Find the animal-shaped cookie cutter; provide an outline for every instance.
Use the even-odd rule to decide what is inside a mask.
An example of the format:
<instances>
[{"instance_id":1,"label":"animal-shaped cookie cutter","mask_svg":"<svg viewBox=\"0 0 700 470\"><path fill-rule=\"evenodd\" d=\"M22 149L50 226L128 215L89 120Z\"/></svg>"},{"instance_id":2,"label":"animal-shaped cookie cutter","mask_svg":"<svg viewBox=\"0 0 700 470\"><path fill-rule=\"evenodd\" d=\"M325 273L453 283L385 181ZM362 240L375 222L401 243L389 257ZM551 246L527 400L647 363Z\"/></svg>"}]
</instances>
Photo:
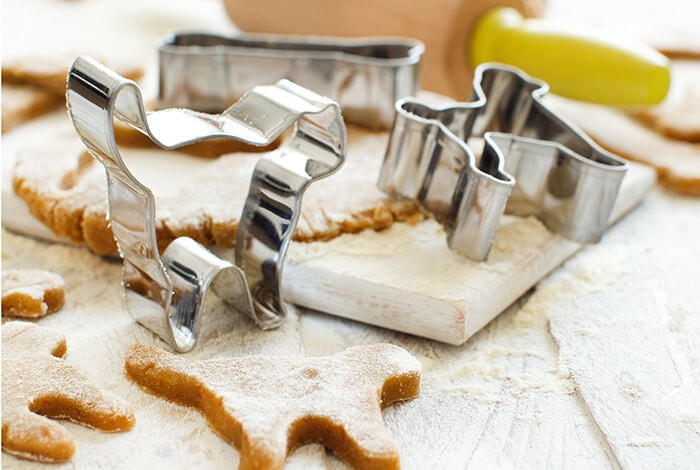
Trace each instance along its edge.
<instances>
[{"instance_id":1,"label":"animal-shaped cookie cutter","mask_svg":"<svg viewBox=\"0 0 700 470\"><path fill-rule=\"evenodd\" d=\"M232 37L201 33L179 33L165 39L159 47L159 107L184 107L205 112L219 112L252 87L285 78L334 100L341 106L346 121L374 128L390 128L393 121L395 101L401 98L415 95L420 85L419 68L424 46L419 40L399 38L371 38L353 39L268 35L261 34Z\"/></svg>"},{"instance_id":2,"label":"animal-shaped cookie cutter","mask_svg":"<svg viewBox=\"0 0 700 470\"><path fill-rule=\"evenodd\" d=\"M434 108L414 98L401 99L396 104L396 115L378 184L387 193L417 200L445 226L448 246L475 261L487 260L503 212L522 216L535 215L550 229L576 242L587 243L599 241L606 228L620 185L628 167L625 161L602 149L572 124L549 108L541 99L548 91L548 84L531 78L517 69L497 64L483 64L476 69L474 80L474 101ZM470 137L484 137L484 150L478 162L467 144Z\"/></svg>"},{"instance_id":3,"label":"animal-shaped cookie cutter","mask_svg":"<svg viewBox=\"0 0 700 470\"><path fill-rule=\"evenodd\" d=\"M124 265L123 278L128 310L141 323L168 341L178 352L186 352L194 346L206 295L211 286L228 305L252 318L261 328L268 329L280 325L286 316L280 285L284 257L300 213L302 194L311 183L336 171L344 161L346 149L346 130L338 104L284 79L273 85L253 88L222 114L206 114L178 108L146 113L140 89L135 83L120 76L90 58L78 57L68 74L67 105L76 131L92 155L105 166L107 176L109 219ZM237 139L252 145L268 145L293 126L293 135L278 150L261 158L255 168L237 232L234 264L215 255L197 242L187 237L176 238L160 256L156 236L156 207L153 193L131 173L119 153L114 132L114 117L131 125L164 149L171 149L211 138L224 137Z\"/></svg>"}]
</instances>

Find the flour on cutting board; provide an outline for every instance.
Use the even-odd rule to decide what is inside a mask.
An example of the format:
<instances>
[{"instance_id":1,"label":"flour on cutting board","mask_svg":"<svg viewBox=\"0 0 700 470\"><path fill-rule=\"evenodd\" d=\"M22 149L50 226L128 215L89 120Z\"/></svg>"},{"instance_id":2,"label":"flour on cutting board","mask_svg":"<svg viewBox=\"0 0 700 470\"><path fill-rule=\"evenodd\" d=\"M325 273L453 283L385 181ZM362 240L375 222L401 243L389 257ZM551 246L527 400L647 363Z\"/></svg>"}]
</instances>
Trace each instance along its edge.
<instances>
[{"instance_id":1,"label":"flour on cutting board","mask_svg":"<svg viewBox=\"0 0 700 470\"><path fill-rule=\"evenodd\" d=\"M297 243L290 246L289 257L290 263L307 263L313 261L316 266L338 272L353 272L359 263L369 265L366 280L389 285L400 286L406 290L446 297L454 296L453 284L456 278L468 290L485 271L506 273L513 269L512 258L508 257L514 246L520 246L539 241L547 236L547 229L534 217L523 218L504 215L498 230L494 246L488 263L478 263L445 249L446 241L444 228L432 219L414 225L396 224L383 232L367 231L357 235L343 235L331 241L322 243ZM390 264L384 261L389 257L398 261ZM417 243L421 250L415 249Z\"/></svg>"},{"instance_id":2,"label":"flour on cutting board","mask_svg":"<svg viewBox=\"0 0 700 470\"><path fill-rule=\"evenodd\" d=\"M535 468L548 465L605 468L611 466L610 451L604 438L599 432L578 392L567 365L560 361L557 347L550 334L543 305L578 293L577 288L583 288L581 296L595 289L586 280L601 278L602 288L624 269L614 249L574 268L566 279L525 299L498 317L462 347L455 347L314 313L301 313L301 332L308 354L330 354L352 345L388 341L405 347L420 359L423 365L423 393L414 401L385 412L385 419L401 449L407 468L448 468L455 462L467 462L466 466L478 468L482 465Z\"/></svg>"}]
</instances>

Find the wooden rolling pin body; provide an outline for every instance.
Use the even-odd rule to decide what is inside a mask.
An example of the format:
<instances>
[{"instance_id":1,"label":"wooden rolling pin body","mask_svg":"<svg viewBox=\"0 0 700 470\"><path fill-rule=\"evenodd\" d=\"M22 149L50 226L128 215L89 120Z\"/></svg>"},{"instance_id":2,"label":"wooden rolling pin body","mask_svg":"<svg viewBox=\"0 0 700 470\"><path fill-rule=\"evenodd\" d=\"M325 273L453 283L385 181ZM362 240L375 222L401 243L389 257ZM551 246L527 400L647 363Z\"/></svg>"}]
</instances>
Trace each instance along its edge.
<instances>
[{"instance_id":1,"label":"wooden rolling pin body","mask_svg":"<svg viewBox=\"0 0 700 470\"><path fill-rule=\"evenodd\" d=\"M422 64L422 74L423 88L460 99L468 99L472 92L471 80L473 68L468 59L469 43L473 29L480 17L490 9L500 7L513 7L527 17L540 16L544 8L545 0L320 0L224 0L228 14L240 29L247 32L331 36L401 36L418 38L426 44L426 51Z\"/></svg>"}]
</instances>

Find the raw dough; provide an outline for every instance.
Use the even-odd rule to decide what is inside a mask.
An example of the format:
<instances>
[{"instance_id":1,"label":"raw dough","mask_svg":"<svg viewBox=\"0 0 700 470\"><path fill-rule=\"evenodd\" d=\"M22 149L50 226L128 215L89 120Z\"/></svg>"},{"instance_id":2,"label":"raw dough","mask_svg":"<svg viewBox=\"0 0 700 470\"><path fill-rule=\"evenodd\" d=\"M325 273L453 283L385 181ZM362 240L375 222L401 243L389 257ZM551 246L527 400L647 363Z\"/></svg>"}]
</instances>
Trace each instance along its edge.
<instances>
[{"instance_id":1,"label":"raw dough","mask_svg":"<svg viewBox=\"0 0 700 470\"><path fill-rule=\"evenodd\" d=\"M135 345L127 353L126 370L131 379L156 395L200 409L215 429L241 451L240 469L282 469L287 454L297 446L312 442L321 442L358 469L399 469L399 453L384 427L380 407L417 396L419 392L421 366L419 361L401 347L386 344L350 348L331 357L287 357L253 356L191 361L151 346Z\"/></svg>"},{"instance_id":2,"label":"raw dough","mask_svg":"<svg viewBox=\"0 0 700 470\"><path fill-rule=\"evenodd\" d=\"M157 236L161 249L177 236L189 236L206 245L230 248L234 243L238 221L248 190L249 180L259 155L248 153L226 155L214 161L204 161L194 172L191 165L178 165L179 154L133 149L126 161L144 165L155 157L167 163L167 167L152 167L143 174L167 182L167 187L161 191L146 183L155 192L157 208ZM59 236L79 243L84 242L97 254L115 254L116 247L107 223L105 178L102 166L89 156L76 138L65 137L42 143L41 149L29 149L18 153L13 183L15 192L26 201L31 213ZM387 137L386 133L374 133L353 127L349 133L349 148L346 163L337 173L312 185L304 196L303 208L294 239L303 242L332 239L344 233L356 233L369 228L377 230L389 227L396 221L419 222L424 216L415 201L390 199L376 187L376 180L382 160ZM172 176L164 177L161 172L171 172Z\"/></svg>"},{"instance_id":3,"label":"raw dough","mask_svg":"<svg viewBox=\"0 0 700 470\"><path fill-rule=\"evenodd\" d=\"M2 449L16 456L39 461L55 463L68 461L76 451L73 438L65 428L48 418L65 418L87 426L106 431L126 431L133 427L135 419L130 407L121 399L105 392L85 379L74 367L62 359L66 352L66 339L61 333L24 322L9 322L2 326Z\"/></svg>"}]
</instances>

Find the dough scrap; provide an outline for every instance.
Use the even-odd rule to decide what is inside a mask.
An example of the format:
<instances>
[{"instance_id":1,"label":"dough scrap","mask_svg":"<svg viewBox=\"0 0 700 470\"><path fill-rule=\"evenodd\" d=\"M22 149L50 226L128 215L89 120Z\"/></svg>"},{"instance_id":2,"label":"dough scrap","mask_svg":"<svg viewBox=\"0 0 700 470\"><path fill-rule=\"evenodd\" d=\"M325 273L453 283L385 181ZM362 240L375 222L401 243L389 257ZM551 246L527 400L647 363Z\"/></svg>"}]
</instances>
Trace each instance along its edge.
<instances>
[{"instance_id":1,"label":"dough scrap","mask_svg":"<svg viewBox=\"0 0 700 470\"><path fill-rule=\"evenodd\" d=\"M669 189L682 194L700 196L700 146L668 138L657 133L620 111L597 105L576 102L559 97L549 96L546 101L571 120L603 147L625 158L653 166L657 172L659 183Z\"/></svg>"},{"instance_id":2,"label":"dough scrap","mask_svg":"<svg viewBox=\"0 0 700 470\"><path fill-rule=\"evenodd\" d=\"M386 344L354 347L328 357L281 357L251 356L194 361L176 356L154 347L136 344L127 352L125 369L130 378L152 393L173 401L198 408L209 420L210 425L241 451L240 469L282 469L288 454L296 447L311 442L322 443L356 468L371 469L399 469L398 450L384 427L380 408L395 402L414 398L419 394L421 365L411 354L397 346Z\"/></svg>"},{"instance_id":3,"label":"dough scrap","mask_svg":"<svg viewBox=\"0 0 700 470\"><path fill-rule=\"evenodd\" d=\"M27 203L30 212L60 237L86 244L96 253L101 255L117 253L107 221L104 169L84 149L76 138L61 138L46 143L39 149L29 149L18 153L13 182L15 192ZM354 128L350 130L348 156L345 164L337 173L310 186L305 195L300 219L293 239L302 242L329 240L345 233L356 233L366 229L386 229L396 221L416 223L423 219L423 213L415 201L389 198L376 187L376 180L382 161L387 135ZM238 221L248 190L250 177L259 156L253 153L238 153L223 156L215 160L203 160L196 174L189 173L171 184L169 194L160 194L155 190L157 210L156 219L157 238L161 249L178 236L189 236L206 245L228 248L234 245ZM134 148L129 158L144 160L150 158L146 152ZM173 168L177 165L177 154L171 154Z\"/></svg>"},{"instance_id":4,"label":"dough scrap","mask_svg":"<svg viewBox=\"0 0 700 470\"><path fill-rule=\"evenodd\" d=\"M121 399L102 390L84 378L77 369L62 359L66 353L66 339L61 333L25 322L10 322L2 325L2 447L4 451L19 457L43 462L56 463L68 461L76 451L72 436L64 427L48 418L68 419L85 426L111 432L126 431L133 427L135 419L130 407Z\"/></svg>"},{"instance_id":5,"label":"dough scrap","mask_svg":"<svg viewBox=\"0 0 700 470\"><path fill-rule=\"evenodd\" d=\"M59 275L49 271L34 269L26 270L2 270L2 316L29 318L37 318L60 310L64 304L64 279Z\"/></svg>"}]
</instances>

